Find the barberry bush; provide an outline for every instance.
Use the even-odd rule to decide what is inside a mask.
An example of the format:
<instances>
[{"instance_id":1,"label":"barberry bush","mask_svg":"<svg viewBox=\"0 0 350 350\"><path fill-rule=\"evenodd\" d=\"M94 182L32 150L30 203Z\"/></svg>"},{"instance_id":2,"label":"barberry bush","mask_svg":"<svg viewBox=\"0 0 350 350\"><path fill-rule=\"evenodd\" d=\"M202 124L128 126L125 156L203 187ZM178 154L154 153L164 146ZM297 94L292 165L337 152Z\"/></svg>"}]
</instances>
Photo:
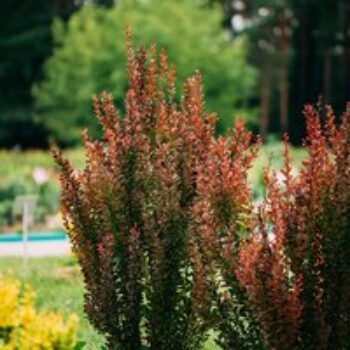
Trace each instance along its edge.
<instances>
[{"instance_id":1,"label":"barberry bush","mask_svg":"<svg viewBox=\"0 0 350 350\"><path fill-rule=\"evenodd\" d=\"M128 56L129 86L125 102L125 116L119 116L114 106L111 96L106 93L94 101L95 113L103 129L103 139L93 142L85 132L84 139L87 163L84 171L77 171L55 150L54 155L61 168L62 198L62 208L64 220L82 269L86 285L85 310L94 326L105 335L109 349L190 349L199 347L205 336L205 324L202 318L203 289L197 274L202 270L192 238L192 208L196 194L195 169L206 157L213 139L216 116L204 114L200 76L198 72L184 83L181 103L175 101L174 68L168 67L166 55L163 51L158 55L153 45L148 52L141 46L135 53L128 36L127 52Z\"/></svg>"},{"instance_id":2,"label":"barberry bush","mask_svg":"<svg viewBox=\"0 0 350 350\"><path fill-rule=\"evenodd\" d=\"M338 122L329 106L324 122L316 109L309 105L305 107L307 137L305 143L308 155L299 174L293 174L286 135L284 153L285 165L280 175L269 170L265 171L266 197L260 206L253 203L247 174L259 150L259 143L239 120L225 137L214 138L216 117L205 113L200 74L196 73L184 83L181 101L176 101L174 68L169 67L163 50L159 55L154 45L148 51L141 47L135 53L128 33L127 46L129 85L125 101L125 115L119 115L109 94L105 93L94 99L94 110L104 132L101 140L92 140L86 131L83 137L86 154L86 168L78 172L56 149L53 154L61 169L63 219L81 266L86 286L85 310L93 325L104 335L109 349L199 349L210 327L216 331L218 345L224 349L286 349L350 349L350 343L350 168L350 107Z\"/></svg>"},{"instance_id":3,"label":"barberry bush","mask_svg":"<svg viewBox=\"0 0 350 350\"><path fill-rule=\"evenodd\" d=\"M265 175L267 194L263 204L254 208L250 203L245 181L225 181L229 170L217 172L225 162L221 161L215 166L217 188L221 191L218 202L215 188L210 186L208 196L211 210L216 210L216 215L208 215L214 222L208 222L203 235L205 244L213 242L212 246L219 246L218 252L208 249L208 254L214 254L212 261L215 278L209 278L211 285L216 280L216 306L222 317L217 318L216 326L219 332L218 341L224 349L350 349L350 239L350 111L349 106L338 124L330 106L323 121L318 111L309 104L305 108L307 136L305 143L308 155L299 174L293 175L286 137L284 157L285 165L281 172L283 182L278 174L266 170ZM232 192L232 206L225 198L225 183L232 184L237 183L237 193ZM241 170L226 166L237 177ZM221 214L215 208L226 208ZM210 227L215 229L209 237ZM223 201L227 204L216 206Z\"/></svg>"}]
</instances>

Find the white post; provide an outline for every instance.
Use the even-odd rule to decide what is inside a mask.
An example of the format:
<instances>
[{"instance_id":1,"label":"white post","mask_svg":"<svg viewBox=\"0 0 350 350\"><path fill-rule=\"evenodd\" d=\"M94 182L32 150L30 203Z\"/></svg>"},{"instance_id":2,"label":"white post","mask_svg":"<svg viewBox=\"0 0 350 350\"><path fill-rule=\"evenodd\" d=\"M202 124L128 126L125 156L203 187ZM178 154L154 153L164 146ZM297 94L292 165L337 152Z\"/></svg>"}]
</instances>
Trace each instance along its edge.
<instances>
[{"instance_id":1,"label":"white post","mask_svg":"<svg viewBox=\"0 0 350 350\"><path fill-rule=\"evenodd\" d=\"M23 254L22 259L23 257L23 262L24 274L26 274L27 270L28 249L28 205L27 201L24 201L23 204L23 209L22 224L23 244Z\"/></svg>"}]
</instances>

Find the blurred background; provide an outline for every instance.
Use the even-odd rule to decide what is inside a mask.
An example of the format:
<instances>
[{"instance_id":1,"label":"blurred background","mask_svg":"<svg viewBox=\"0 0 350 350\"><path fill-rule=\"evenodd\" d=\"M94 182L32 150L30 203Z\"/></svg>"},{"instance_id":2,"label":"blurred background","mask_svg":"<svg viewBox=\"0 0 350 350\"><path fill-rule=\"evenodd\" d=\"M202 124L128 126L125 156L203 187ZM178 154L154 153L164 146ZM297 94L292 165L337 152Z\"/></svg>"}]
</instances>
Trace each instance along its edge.
<instances>
[{"instance_id":1,"label":"blurred background","mask_svg":"<svg viewBox=\"0 0 350 350\"><path fill-rule=\"evenodd\" d=\"M0 237L4 237L1 252L9 252L9 235L23 233L23 212L18 211L18 204L29 203L28 227L37 234L62 233L59 211L59 192L56 169L49 152L50 145L54 143L66 148L66 153L76 167L83 167L84 157L80 142L81 129L88 127L96 137L99 131L92 111L91 96L105 90L113 94L117 107L123 112L123 98L126 87L124 28L128 25L132 26L135 42L166 48L170 62L176 66L179 88L186 77L198 69L202 72L207 111L219 113L218 135L232 125L234 118L244 119L251 130L261 135L264 143L257 162L250 175L256 200L263 196L262 167L268 163L275 167L281 164L281 133L289 131L295 170L299 167L305 154L299 147L304 134L302 108L305 103L317 103L322 113L323 104L331 103L338 115L344 110L346 101L350 99L350 0L77 0L1 0L0 41ZM75 308L59 299L53 304L41 295L38 301L50 308ZM67 291L68 275L58 271L58 277L53 274L45 278L57 278L54 283ZM16 259L0 259L0 272L10 265L15 270L21 266ZM33 262L34 283L48 294L36 269L40 264ZM71 260L51 260L44 262L53 268L71 265ZM80 292L72 289L71 303ZM43 245L42 255L50 255L48 248ZM79 296L77 310L82 314ZM17 253L24 252L19 247Z\"/></svg>"},{"instance_id":2,"label":"blurred background","mask_svg":"<svg viewBox=\"0 0 350 350\"><path fill-rule=\"evenodd\" d=\"M179 91L185 79L197 69L202 72L207 111L219 113L218 135L232 125L234 118L244 119L251 130L261 135L266 144L259 158L271 158L271 150L277 162L281 132L288 131L291 141L295 147L296 159L302 159L302 151L298 152L304 133L302 110L305 103L332 104L338 115L344 110L346 101L350 98L350 2L346 0L113 0L2 0L0 44L0 232L17 230L12 203L18 195L36 194L37 198L32 220L39 231L59 228L57 176L48 150L52 142L66 148L76 167L83 167L83 153L80 148L81 129L88 127L94 136L98 136L98 126L92 112L91 96L105 90L113 94L117 106L122 112L126 81L124 27L129 24L133 29L134 41L148 46L153 43L166 48L170 62L176 66ZM255 196L261 195L261 173L252 174Z\"/></svg>"},{"instance_id":3,"label":"blurred background","mask_svg":"<svg viewBox=\"0 0 350 350\"><path fill-rule=\"evenodd\" d=\"M122 112L126 81L124 27L129 24L133 29L135 43L154 44L166 48L170 62L176 65L179 89L185 78L198 69L202 72L207 111L219 113L218 135L231 126L234 118L244 119L251 130L261 135L269 150L278 149L278 141L283 131L287 131L294 146L300 145L304 132L302 109L305 103L317 103L322 95L322 104L331 103L338 115L344 110L346 101L350 96L350 2L345 0L81 0L2 0L0 36L0 232L14 224L12 205L16 196L31 193L38 195L34 221L40 226L57 227L58 193L55 171L48 150L52 142L67 148L76 166L83 166L83 156L79 147L81 130L87 126L96 137L99 131L92 111L91 96L105 90L113 94L117 106ZM260 193L256 180L256 193Z\"/></svg>"}]
</instances>

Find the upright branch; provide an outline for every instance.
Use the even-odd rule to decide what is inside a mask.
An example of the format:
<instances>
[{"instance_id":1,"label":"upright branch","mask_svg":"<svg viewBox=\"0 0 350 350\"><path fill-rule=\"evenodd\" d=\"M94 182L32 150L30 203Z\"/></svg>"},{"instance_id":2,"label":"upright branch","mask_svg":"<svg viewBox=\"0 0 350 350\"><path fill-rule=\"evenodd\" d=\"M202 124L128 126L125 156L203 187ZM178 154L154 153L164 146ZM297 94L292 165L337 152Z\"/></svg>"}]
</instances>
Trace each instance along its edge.
<instances>
[{"instance_id":1,"label":"upright branch","mask_svg":"<svg viewBox=\"0 0 350 350\"><path fill-rule=\"evenodd\" d=\"M259 142L254 144L251 133L246 130L242 122L237 121L230 135L226 138L220 137L211 144L205 162L197 164L197 186L198 196L195 201L193 211L197 244L200 250L206 271L205 272L208 293L212 301L214 313L211 315L213 327L219 332L218 343L223 349L248 349L259 348L260 340L259 332L249 306L248 300L234 272L237 265L240 242L249 236L253 226L254 218L251 200L251 192L248 185L247 174L249 169L259 150Z\"/></svg>"}]
</instances>

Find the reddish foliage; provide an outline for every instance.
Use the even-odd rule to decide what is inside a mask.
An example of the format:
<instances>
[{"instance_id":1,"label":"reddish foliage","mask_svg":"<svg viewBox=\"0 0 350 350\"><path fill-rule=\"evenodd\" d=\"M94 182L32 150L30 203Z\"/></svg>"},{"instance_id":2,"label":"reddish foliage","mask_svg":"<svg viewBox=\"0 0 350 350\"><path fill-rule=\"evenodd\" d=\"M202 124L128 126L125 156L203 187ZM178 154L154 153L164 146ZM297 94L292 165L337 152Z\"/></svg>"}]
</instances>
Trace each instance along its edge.
<instances>
[{"instance_id":1,"label":"reddish foliage","mask_svg":"<svg viewBox=\"0 0 350 350\"><path fill-rule=\"evenodd\" d=\"M198 72L186 81L180 107L175 103L174 70L168 67L164 51L157 57L154 45L148 54L142 47L135 54L129 35L127 48L129 76L129 87L126 97L124 118L119 117L113 104L112 97L105 93L98 99L94 99L95 113L103 128L103 137L101 141L93 141L84 133L87 162L84 171L75 171L57 150L53 154L61 167L62 199L62 209L65 225L70 235L84 275L86 287L86 311L95 328L107 335L108 347L115 349L139 349L144 346L154 349L193 349L203 340L204 324L198 314L204 299L201 260L191 239L191 210L196 193L195 169L205 159L214 136L215 116L204 114L200 76Z\"/></svg>"},{"instance_id":2,"label":"reddish foliage","mask_svg":"<svg viewBox=\"0 0 350 350\"><path fill-rule=\"evenodd\" d=\"M77 172L56 150L54 156L61 169L63 218L81 266L86 286L85 309L94 326L107 337L108 347L112 349L196 349L202 343L207 327L213 327L219 332L218 343L225 349L350 349L350 134L350 104L338 126L330 106L323 126L319 113L310 105L305 107L307 134L305 145L309 154L298 176L293 177L286 136L284 153L285 165L281 172L285 183L280 185L276 174L266 170L267 197L258 210L252 203L247 173L260 147L241 122L237 122L230 135L214 139L216 116L204 113L200 74L196 73L185 82L180 105L176 103L175 72L168 65L164 51L157 57L155 45L147 52L141 46L135 54L128 34L127 46L129 77L129 87L126 96L124 117L118 115L111 96L105 93L94 99L95 114L103 128L102 140L93 142L85 131L86 169Z\"/></svg>"},{"instance_id":3,"label":"reddish foliage","mask_svg":"<svg viewBox=\"0 0 350 350\"><path fill-rule=\"evenodd\" d=\"M241 245L236 275L243 286L258 318L259 326L269 349L349 349L350 315L350 246L349 242L350 222L350 115L349 109L343 114L339 127L335 123L335 118L330 107L327 108L327 118L323 129L319 113L309 104L305 109L307 132L307 138L305 144L309 154L303 165L301 172L296 178L292 176L287 144L285 148L284 186L279 186L275 174L266 173L266 182L268 193L266 200L260 211L259 223L256 227L256 234Z\"/></svg>"},{"instance_id":4,"label":"reddish foliage","mask_svg":"<svg viewBox=\"0 0 350 350\"><path fill-rule=\"evenodd\" d=\"M213 327L219 331L219 344L226 349L238 348L243 349L258 348L260 336L245 293L234 273L237 263L240 241L249 235L254 225L254 218L252 214L251 194L247 179L247 172L259 149L258 143L252 147L252 135L245 128L243 122L237 122L230 136L213 141L209 149L206 160L197 166L197 190L198 196L195 201L193 212L197 241L204 263L209 295L214 303Z\"/></svg>"}]
</instances>

